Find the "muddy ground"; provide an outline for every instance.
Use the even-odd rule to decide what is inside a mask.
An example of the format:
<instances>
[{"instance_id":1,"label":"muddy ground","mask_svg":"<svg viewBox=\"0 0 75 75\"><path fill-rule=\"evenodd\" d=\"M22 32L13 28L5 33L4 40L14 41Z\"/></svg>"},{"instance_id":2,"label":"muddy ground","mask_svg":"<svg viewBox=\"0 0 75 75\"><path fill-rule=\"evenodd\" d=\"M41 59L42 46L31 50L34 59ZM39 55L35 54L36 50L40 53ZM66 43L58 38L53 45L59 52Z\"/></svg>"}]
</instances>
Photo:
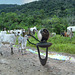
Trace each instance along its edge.
<instances>
[{"instance_id":1,"label":"muddy ground","mask_svg":"<svg viewBox=\"0 0 75 75\"><path fill-rule=\"evenodd\" d=\"M23 53L18 52L18 48L14 47L14 53L15 54L11 55L10 50L10 46L8 45L4 45L0 48L0 52L4 53L3 54L3 57L0 53L0 75L75 75L75 63L70 62L66 61L56 60L49 58L48 59L46 65L44 66L41 65L37 54L34 54L30 52L26 51L24 55L21 54ZM75 57L75 55L67 54L64 55L69 55Z\"/></svg>"}]
</instances>

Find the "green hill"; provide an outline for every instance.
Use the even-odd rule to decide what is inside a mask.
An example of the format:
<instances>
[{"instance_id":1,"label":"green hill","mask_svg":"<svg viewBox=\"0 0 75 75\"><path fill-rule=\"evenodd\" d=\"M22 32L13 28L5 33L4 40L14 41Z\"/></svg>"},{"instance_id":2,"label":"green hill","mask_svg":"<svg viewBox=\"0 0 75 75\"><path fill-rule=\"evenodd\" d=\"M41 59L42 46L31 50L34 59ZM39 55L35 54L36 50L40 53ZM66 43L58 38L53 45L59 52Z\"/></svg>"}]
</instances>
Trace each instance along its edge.
<instances>
[{"instance_id":1,"label":"green hill","mask_svg":"<svg viewBox=\"0 0 75 75\"><path fill-rule=\"evenodd\" d=\"M66 30L67 26L71 25L75 25L75 11L74 13L75 9L75 0L38 0L40 1L36 1L29 3L21 5L18 5L14 6L14 5L9 8L11 6L7 6L9 7L7 8L1 8L0 13L0 29L4 28L5 27L8 29L20 28L24 28L27 29L28 27L37 26L39 30L42 26L42 28L44 27L48 28L51 32L54 32L59 33L65 30Z\"/></svg>"},{"instance_id":2,"label":"green hill","mask_svg":"<svg viewBox=\"0 0 75 75\"><path fill-rule=\"evenodd\" d=\"M55 15L53 14L60 16L61 17L65 16L69 14L74 14L75 7L74 9L75 5L75 0L41 0L37 1L25 4L20 6L14 7L13 6L15 5L11 5L11 6L12 7L14 8L5 9L1 10L0 13L3 12L7 12L5 13L12 12L17 12L20 11L18 12L23 13L34 14L37 10L37 15L39 10L40 12L41 8L45 13L45 14L50 16L51 15ZM10 7L10 4L9 6L7 4L7 8L8 7Z\"/></svg>"}]
</instances>

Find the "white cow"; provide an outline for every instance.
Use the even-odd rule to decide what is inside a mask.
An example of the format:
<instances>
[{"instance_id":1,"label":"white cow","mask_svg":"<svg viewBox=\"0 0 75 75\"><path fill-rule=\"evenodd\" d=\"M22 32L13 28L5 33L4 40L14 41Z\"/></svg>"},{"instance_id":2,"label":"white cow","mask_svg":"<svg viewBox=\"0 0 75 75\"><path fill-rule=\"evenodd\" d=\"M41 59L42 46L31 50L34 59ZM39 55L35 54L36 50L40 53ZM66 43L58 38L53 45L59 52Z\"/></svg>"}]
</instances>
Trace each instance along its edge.
<instances>
[{"instance_id":1,"label":"white cow","mask_svg":"<svg viewBox=\"0 0 75 75\"><path fill-rule=\"evenodd\" d=\"M24 53L24 49L26 49L27 40L28 36L26 34L24 37L20 35L18 39L19 49L19 53L21 51L23 55Z\"/></svg>"},{"instance_id":2,"label":"white cow","mask_svg":"<svg viewBox=\"0 0 75 75\"><path fill-rule=\"evenodd\" d=\"M13 45L15 44L16 40L16 36L13 34L0 34L0 46L2 46L2 44L10 44L11 50L11 54L13 54Z\"/></svg>"},{"instance_id":3,"label":"white cow","mask_svg":"<svg viewBox=\"0 0 75 75\"><path fill-rule=\"evenodd\" d=\"M8 32L6 31L1 31L0 34L6 34Z\"/></svg>"},{"instance_id":4,"label":"white cow","mask_svg":"<svg viewBox=\"0 0 75 75\"><path fill-rule=\"evenodd\" d=\"M19 30L14 30L13 33L17 36L22 34L22 28L21 30L17 29Z\"/></svg>"},{"instance_id":5,"label":"white cow","mask_svg":"<svg viewBox=\"0 0 75 75\"><path fill-rule=\"evenodd\" d=\"M67 30L71 31L71 27L72 28L72 32L75 32L75 26L70 26L66 28L68 29Z\"/></svg>"},{"instance_id":6,"label":"white cow","mask_svg":"<svg viewBox=\"0 0 75 75\"><path fill-rule=\"evenodd\" d=\"M38 28L34 27L29 29L32 31L35 29L36 31L37 29Z\"/></svg>"},{"instance_id":7,"label":"white cow","mask_svg":"<svg viewBox=\"0 0 75 75\"><path fill-rule=\"evenodd\" d=\"M10 34L14 34L13 33L14 30L8 30L9 35Z\"/></svg>"},{"instance_id":8,"label":"white cow","mask_svg":"<svg viewBox=\"0 0 75 75\"><path fill-rule=\"evenodd\" d=\"M49 35L52 37L56 36L56 34L57 33L53 32Z\"/></svg>"},{"instance_id":9,"label":"white cow","mask_svg":"<svg viewBox=\"0 0 75 75\"><path fill-rule=\"evenodd\" d=\"M35 35L35 30L37 32L38 31L36 27L32 27L34 28L29 28L29 33L33 35L34 33Z\"/></svg>"},{"instance_id":10,"label":"white cow","mask_svg":"<svg viewBox=\"0 0 75 75\"><path fill-rule=\"evenodd\" d=\"M17 36L22 34L22 29L19 30L19 29L15 30L8 30L8 33L13 34L13 33Z\"/></svg>"}]
</instances>

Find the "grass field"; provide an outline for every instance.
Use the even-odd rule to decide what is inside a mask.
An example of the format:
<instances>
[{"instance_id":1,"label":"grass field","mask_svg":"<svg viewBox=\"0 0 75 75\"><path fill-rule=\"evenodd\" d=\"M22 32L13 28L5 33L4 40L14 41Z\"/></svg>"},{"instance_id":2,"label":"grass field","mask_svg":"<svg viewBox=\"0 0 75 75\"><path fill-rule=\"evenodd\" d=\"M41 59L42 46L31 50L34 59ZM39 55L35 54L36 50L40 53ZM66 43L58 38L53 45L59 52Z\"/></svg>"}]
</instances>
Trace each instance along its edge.
<instances>
[{"instance_id":1,"label":"grass field","mask_svg":"<svg viewBox=\"0 0 75 75\"><path fill-rule=\"evenodd\" d=\"M53 37L49 37L48 43L49 42L53 44L51 45L53 46L49 47L49 51L62 52L66 53L75 54L75 32L74 35L71 40L70 37L65 37L58 35L57 35ZM33 38L32 37L29 39L32 43L36 43L35 44L39 42L37 41ZM27 46L33 47L37 47L29 43L27 43ZM36 37L37 37L36 33L35 36Z\"/></svg>"}]
</instances>

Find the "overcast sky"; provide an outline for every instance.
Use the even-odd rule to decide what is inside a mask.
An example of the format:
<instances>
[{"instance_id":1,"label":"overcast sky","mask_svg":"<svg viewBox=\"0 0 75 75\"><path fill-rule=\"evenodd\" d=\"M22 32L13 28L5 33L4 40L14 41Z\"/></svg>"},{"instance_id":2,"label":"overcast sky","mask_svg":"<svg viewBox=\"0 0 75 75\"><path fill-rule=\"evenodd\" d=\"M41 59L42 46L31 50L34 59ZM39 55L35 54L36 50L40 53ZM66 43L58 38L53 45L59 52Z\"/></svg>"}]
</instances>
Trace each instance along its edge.
<instances>
[{"instance_id":1,"label":"overcast sky","mask_svg":"<svg viewBox=\"0 0 75 75\"><path fill-rule=\"evenodd\" d=\"M0 0L0 4L19 4L19 5L27 3L34 1L39 1L37 0Z\"/></svg>"}]
</instances>

